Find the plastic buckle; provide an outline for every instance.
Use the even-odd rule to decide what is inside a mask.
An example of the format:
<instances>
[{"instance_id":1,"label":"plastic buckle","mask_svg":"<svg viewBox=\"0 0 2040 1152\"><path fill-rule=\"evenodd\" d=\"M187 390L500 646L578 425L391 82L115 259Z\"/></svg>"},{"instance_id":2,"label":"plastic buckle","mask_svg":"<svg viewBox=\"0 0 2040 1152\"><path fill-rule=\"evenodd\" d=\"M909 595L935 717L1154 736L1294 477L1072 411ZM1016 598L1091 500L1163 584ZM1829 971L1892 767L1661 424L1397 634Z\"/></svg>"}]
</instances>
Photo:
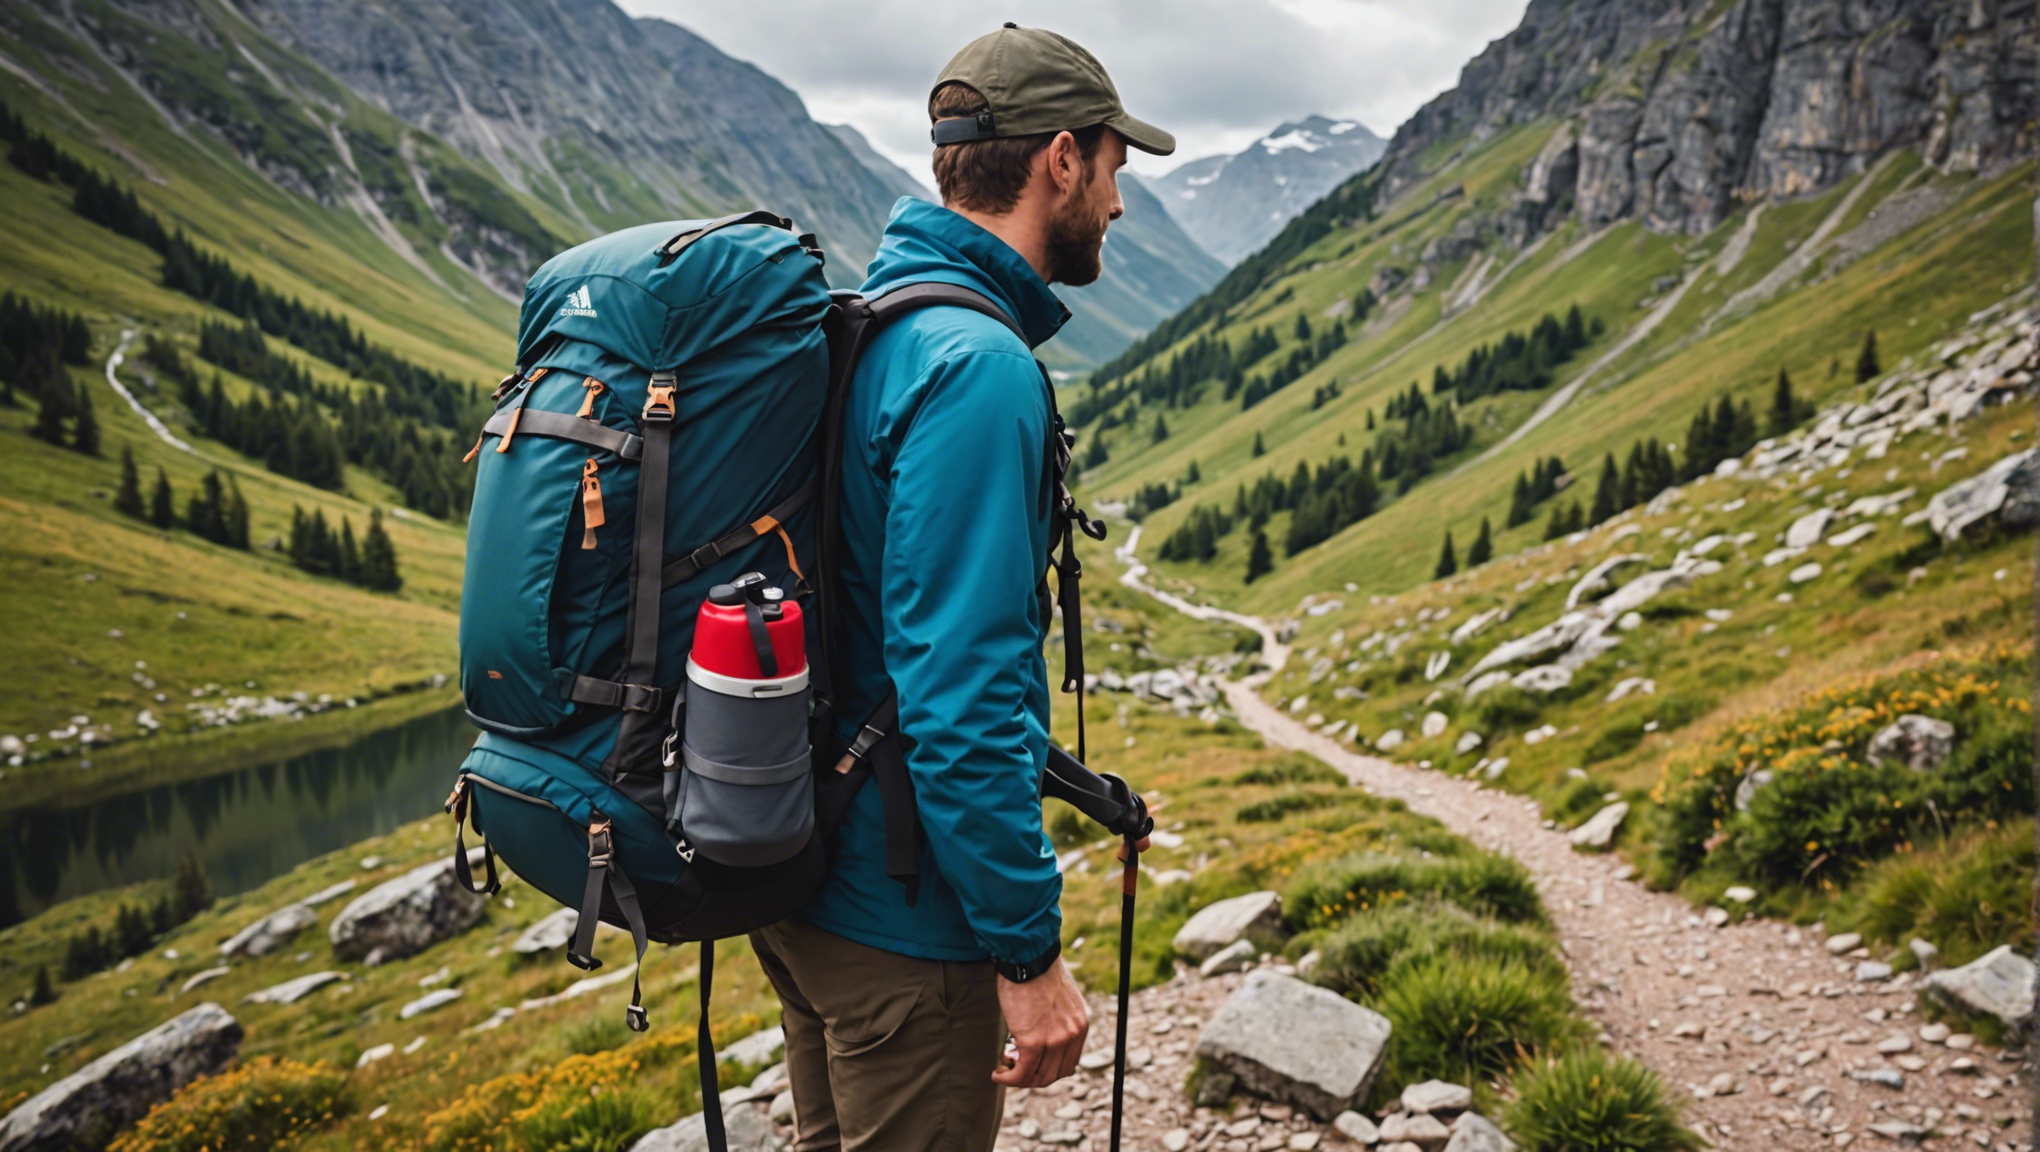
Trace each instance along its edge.
<instances>
[{"instance_id":1,"label":"plastic buckle","mask_svg":"<svg viewBox=\"0 0 2040 1152\"><path fill-rule=\"evenodd\" d=\"M612 822L606 817L597 822L592 822L589 828L589 855L588 860L591 868L606 867L612 856L613 848L611 837Z\"/></svg>"},{"instance_id":2,"label":"plastic buckle","mask_svg":"<svg viewBox=\"0 0 2040 1152\"><path fill-rule=\"evenodd\" d=\"M640 418L646 423L671 423L676 417L676 387L668 376L664 383L656 375L648 390L647 399Z\"/></svg>"},{"instance_id":3,"label":"plastic buckle","mask_svg":"<svg viewBox=\"0 0 2040 1152\"><path fill-rule=\"evenodd\" d=\"M671 771L677 768L679 731L675 729L667 734L661 744L661 763L664 770Z\"/></svg>"},{"instance_id":4,"label":"plastic buckle","mask_svg":"<svg viewBox=\"0 0 2040 1152\"><path fill-rule=\"evenodd\" d=\"M664 695L663 690L653 686L625 683L620 685L621 697L618 706L622 711L656 713L661 711Z\"/></svg>"}]
</instances>

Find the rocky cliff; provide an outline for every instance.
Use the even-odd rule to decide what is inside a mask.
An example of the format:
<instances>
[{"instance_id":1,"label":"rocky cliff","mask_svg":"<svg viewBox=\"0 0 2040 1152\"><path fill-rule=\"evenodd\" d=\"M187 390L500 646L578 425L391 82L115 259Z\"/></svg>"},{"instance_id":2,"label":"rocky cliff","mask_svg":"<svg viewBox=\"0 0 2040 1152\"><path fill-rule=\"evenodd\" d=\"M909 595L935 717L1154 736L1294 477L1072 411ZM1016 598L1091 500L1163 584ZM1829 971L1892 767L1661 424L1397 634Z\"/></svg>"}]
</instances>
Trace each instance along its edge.
<instances>
[{"instance_id":1,"label":"rocky cliff","mask_svg":"<svg viewBox=\"0 0 2040 1152\"><path fill-rule=\"evenodd\" d=\"M1743 203L1823 189L1896 149L1913 148L1942 170L1977 170L2033 154L2036 141L2036 61L2040 61L2040 3L2020 0L1531 0L1520 26L1466 65L1457 87L1427 104L1398 131L1383 161L1384 188L1390 195L1420 180L1442 152L1539 118L1555 118L1560 126L1530 169L1512 230L1519 239L1573 214L1589 226L1635 217L1659 232L1707 231Z\"/></svg>"}]
</instances>

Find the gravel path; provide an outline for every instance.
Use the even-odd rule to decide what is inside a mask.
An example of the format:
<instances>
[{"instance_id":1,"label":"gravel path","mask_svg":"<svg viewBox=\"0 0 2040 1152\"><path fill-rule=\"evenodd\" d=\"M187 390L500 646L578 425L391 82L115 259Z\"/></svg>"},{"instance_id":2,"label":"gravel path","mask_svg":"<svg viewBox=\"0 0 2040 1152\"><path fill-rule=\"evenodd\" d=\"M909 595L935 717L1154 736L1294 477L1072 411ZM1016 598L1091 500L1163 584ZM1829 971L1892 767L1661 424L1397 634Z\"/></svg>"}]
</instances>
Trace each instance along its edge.
<instances>
[{"instance_id":1,"label":"gravel path","mask_svg":"<svg viewBox=\"0 0 2040 1152\"><path fill-rule=\"evenodd\" d=\"M1563 831L1547 827L1534 802L1456 778L1353 752L1278 711L1254 690L1287 658L1265 622L1158 593L1145 584L1134 535L1120 551L1129 567L1121 582L1199 617L1231 620L1262 632L1271 671L1224 686L1235 714L1272 745L1308 752L1376 795L1397 798L1481 846L1512 855L1531 871L1558 931L1571 971L1575 998L1616 1051L1642 1059L1691 1102L1688 1121L1719 1147L1791 1150L1902 1143L2028 1152L2034 1143L2027 1071L2010 1056L1925 1025L1908 973L1883 982L1858 982L1854 971L1867 952L1832 955L1820 934L1759 918L1715 927L1677 896L1645 890L1618 858L1577 853ZM1165 1131L1191 1115L1177 1091L1140 1103L1141 1131ZM1135 1035L1150 1012L1197 1015L1177 1003L1190 995L1179 984L1136 997ZM1016 1118L1041 1110L1031 1106L1008 1110Z\"/></svg>"},{"instance_id":2,"label":"gravel path","mask_svg":"<svg viewBox=\"0 0 2040 1152\"><path fill-rule=\"evenodd\" d=\"M160 439L171 446L187 453L197 455L192 447L169 431L166 425L137 399L118 378L117 372L124 360L126 352L136 334L134 330L123 330L117 348L110 355L105 366L105 378L112 388Z\"/></svg>"}]
</instances>

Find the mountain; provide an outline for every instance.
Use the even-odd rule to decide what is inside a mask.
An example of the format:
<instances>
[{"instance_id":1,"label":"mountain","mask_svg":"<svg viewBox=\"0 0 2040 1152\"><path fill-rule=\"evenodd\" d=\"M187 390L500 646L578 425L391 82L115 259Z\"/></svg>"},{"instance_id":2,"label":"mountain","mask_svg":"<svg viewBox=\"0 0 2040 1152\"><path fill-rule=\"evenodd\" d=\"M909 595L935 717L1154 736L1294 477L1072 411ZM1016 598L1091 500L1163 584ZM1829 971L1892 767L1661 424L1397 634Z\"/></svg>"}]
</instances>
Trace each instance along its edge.
<instances>
[{"instance_id":1,"label":"mountain","mask_svg":"<svg viewBox=\"0 0 2040 1152\"><path fill-rule=\"evenodd\" d=\"M874 149L858 130L847 124L823 125L862 164L897 196L910 196L931 201L936 199L935 189L913 176Z\"/></svg>"},{"instance_id":2,"label":"mountain","mask_svg":"<svg viewBox=\"0 0 2040 1152\"><path fill-rule=\"evenodd\" d=\"M1229 265L1268 243L1288 221L1339 184L1375 163L1388 143L1360 123L1310 116L1299 122L1285 123L1237 155L1205 157L1185 163L1156 181L1156 192L1185 231L1208 251Z\"/></svg>"}]
</instances>

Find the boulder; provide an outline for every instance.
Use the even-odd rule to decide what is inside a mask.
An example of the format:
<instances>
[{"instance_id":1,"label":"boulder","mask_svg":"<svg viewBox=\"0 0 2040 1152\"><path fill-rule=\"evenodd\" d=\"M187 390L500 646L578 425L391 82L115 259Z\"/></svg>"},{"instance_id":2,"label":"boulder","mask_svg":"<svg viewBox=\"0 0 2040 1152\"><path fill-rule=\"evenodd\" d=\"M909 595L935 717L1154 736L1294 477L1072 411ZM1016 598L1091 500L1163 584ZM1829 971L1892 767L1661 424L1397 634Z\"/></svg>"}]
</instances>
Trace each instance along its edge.
<instances>
[{"instance_id":1,"label":"boulder","mask_svg":"<svg viewBox=\"0 0 2040 1152\"><path fill-rule=\"evenodd\" d=\"M1605 807L1569 834L1569 838L1574 847L1599 850L1608 848L1629 811L1628 802L1619 801Z\"/></svg>"},{"instance_id":2,"label":"boulder","mask_svg":"<svg viewBox=\"0 0 2040 1152\"><path fill-rule=\"evenodd\" d=\"M776 1152L784 1146L770 1120L753 1105L745 1104L724 1110L724 1121L729 1152ZM708 1152L709 1144L702 1114L696 1114L668 1127L652 1130L632 1145L631 1152Z\"/></svg>"},{"instance_id":3,"label":"boulder","mask_svg":"<svg viewBox=\"0 0 2040 1152\"><path fill-rule=\"evenodd\" d=\"M2034 1013L2036 968L2033 961L2004 945L1967 965L1930 973L1922 979L1921 986L1932 993L1971 1011L1989 1013L2017 1028Z\"/></svg>"},{"instance_id":4,"label":"boulder","mask_svg":"<svg viewBox=\"0 0 2040 1152\"><path fill-rule=\"evenodd\" d=\"M2002 458L1980 474L1944 489L1928 502L1926 523L1944 539L1953 543L1974 528L1994 519L2009 527L2024 527L2040 521L2040 449L2031 449Z\"/></svg>"},{"instance_id":5,"label":"boulder","mask_svg":"<svg viewBox=\"0 0 2040 1152\"><path fill-rule=\"evenodd\" d=\"M1280 935L1282 927L1279 893L1263 891L1216 902L1198 911L1174 937L1173 946L1177 952L1193 960L1201 962L1245 937L1254 936L1273 938Z\"/></svg>"},{"instance_id":6,"label":"boulder","mask_svg":"<svg viewBox=\"0 0 2040 1152\"><path fill-rule=\"evenodd\" d=\"M399 1020L407 1020L419 1015L435 1010L462 997L462 990L455 988L435 989L424 996L405 1004L399 1011Z\"/></svg>"},{"instance_id":7,"label":"boulder","mask_svg":"<svg viewBox=\"0 0 2040 1152\"><path fill-rule=\"evenodd\" d=\"M455 876L451 858L420 867L379 885L347 905L329 926L329 938L339 959L377 963L411 955L473 926L482 917L486 904L485 898L469 891Z\"/></svg>"},{"instance_id":8,"label":"boulder","mask_svg":"<svg viewBox=\"0 0 2040 1152\"><path fill-rule=\"evenodd\" d=\"M1828 543L1835 547L1850 547L1860 542L1876 532L1878 527L1875 523L1863 523L1829 537Z\"/></svg>"},{"instance_id":9,"label":"boulder","mask_svg":"<svg viewBox=\"0 0 2040 1152\"><path fill-rule=\"evenodd\" d=\"M1516 1152L1517 1146L1491 1121L1476 1113L1469 1112L1460 1116L1453 1125L1451 1138L1444 1147L1444 1152Z\"/></svg>"},{"instance_id":10,"label":"boulder","mask_svg":"<svg viewBox=\"0 0 2040 1152\"><path fill-rule=\"evenodd\" d=\"M1637 553L1626 553L1606 559L1588 571L1569 592L1565 605L1566 611L1572 611L1582 603L1607 590L1611 585L1611 575L1625 566L1648 563L1647 558Z\"/></svg>"},{"instance_id":11,"label":"boulder","mask_svg":"<svg viewBox=\"0 0 2040 1152\"><path fill-rule=\"evenodd\" d=\"M1787 530L1784 544L1786 548L1807 549L1820 542L1835 515L1833 509L1822 508L1799 517Z\"/></svg>"},{"instance_id":12,"label":"boulder","mask_svg":"<svg viewBox=\"0 0 2040 1152\"><path fill-rule=\"evenodd\" d=\"M1771 782L1775 777L1774 771L1766 768L1759 768L1748 773L1739 781L1733 801L1735 810L1740 812L1748 809L1757 791Z\"/></svg>"},{"instance_id":13,"label":"boulder","mask_svg":"<svg viewBox=\"0 0 2040 1152\"><path fill-rule=\"evenodd\" d=\"M1195 1053L1209 1068L1257 1094L1297 1106L1322 1119L1334 1117L1364 1099L1382 1063L1392 1029L1388 1019L1333 992L1264 968L1251 974L1203 1028Z\"/></svg>"},{"instance_id":14,"label":"boulder","mask_svg":"<svg viewBox=\"0 0 2040 1152\"><path fill-rule=\"evenodd\" d=\"M1950 722L1918 714L1905 714L1872 737L1867 749L1867 757L1873 764L1902 763L1915 771L1929 771L1940 767L1952 753L1955 730Z\"/></svg>"},{"instance_id":15,"label":"boulder","mask_svg":"<svg viewBox=\"0 0 2040 1152\"><path fill-rule=\"evenodd\" d=\"M286 906L264 917L240 931L220 946L219 952L226 957L244 956L253 957L265 955L281 947L302 931L316 923L317 916L308 905L300 903Z\"/></svg>"},{"instance_id":16,"label":"boulder","mask_svg":"<svg viewBox=\"0 0 2040 1152\"><path fill-rule=\"evenodd\" d=\"M1423 718L1421 728L1421 733L1424 739L1432 739L1442 735L1446 732L1449 726L1449 718L1439 712L1433 711L1426 714Z\"/></svg>"},{"instance_id":17,"label":"boulder","mask_svg":"<svg viewBox=\"0 0 2040 1152\"><path fill-rule=\"evenodd\" d=\"M1555 665L1545 665L1526 670L1514 676L1511 683L1522 691L1541 694L1555 693L1570 686L1573 679L1572 670Z\"/></svg>"},{"instance_id":18,"label":"boulder","mask_svg":"<svg viewBox=\"0 0 2040 1152\"><path fill-rule=\"evenodd\" d=\"M1469 732L1463 734L1455 744L1454 752L1458 755L1466 755L1482 746L1484 739L1479 733Z\"/></svg>"},{"instance_id":19,"label":"boulder","mask_svg":"<svg viewBox=\"0 0 2040 1152\"><path fill-rule=\"evenodd\" d=\"M339 882L303 899L300 903L309 907L315 907L344 895L354 890L358 885L356 880L348 879Z\"/></svg>"},{"instance_id":20,"label":"boulder","mask_svg":"<svg viewBox=\"0 0 2040 1152\"><path fill-rule=\"evenodd\" d=\"M345 973L325 971L298 977L247 995L243 1002L249 1003L290 1004L331 983L350 979Z\"/></svg>"},{"instance_id":21,"label":"boulder","mask_svg":"<svg viewBox=\"0 0 2040 1152\"><path fill-rule=\"evenodd\" d=\"M233 1062L244 1034L241 1025L218 1004L209 1002L193 1008L100 1057L27 1100L0 1121L0 1152L80 1147L103 1148L116 1129L133 1122L193 1080L220 1071Z\"/></svg>"},{"instance_id":22,"label":"boulder","mask_svg":"<svg viewBox=\"0 0 2040 1152\"><path fill-rule=\"evenodd\" d=\"M561 951L568 945L578 925L579 912L572 908L560 908L527 928L511 945L511 952L526 955Z\"/></svg>"},{"instance_id":23,"label":"boulder","mask_svg":"<svg viewBox=\"0 0 2040 1152\"><path fill-rule=\"evenodd\" d=\"M1251 969L1258 955L1258 950L1250 940L1239 940L1207 958L1199 967L1199 976L1207 978Z\"/></svg>"},{"instance_id":24,"label":"boulder","mask_svg":"<svg viewBox=\"0 0 2040 1152\"><path fill-rule=\"evenodd\" d=\"M1377 750L1385 752L1391 751L1401 746L1406 740L1405 734L1399 729L1390 729L1375 741L1375 746Z\"/></svg>"},{"instance_id":25,"label":"boulder","mask_svg":"<svg viewBox=\"0 0 2040 1152\"><path fill-rule=\"evenodd\" d=\"M751 1034L717 1051L716 1056L717 1064L732 1063L749 1066L769 1065L778 1060L785 1049L785 1040L783 1028L776 1025Z\"/></svg>"},{"instance_id":26,"label":"boulder","mask_svg":"<svg viewBox=\"0 0 2040 1152\"><path fill-rule=\"evenodd\" d=\"M1498 670L1485 673L1468 684L1466 688L1466 697L1470 699L1494 688L1510 684L1513 676L1508 672Z\"/></svg>"}]
</instances>

